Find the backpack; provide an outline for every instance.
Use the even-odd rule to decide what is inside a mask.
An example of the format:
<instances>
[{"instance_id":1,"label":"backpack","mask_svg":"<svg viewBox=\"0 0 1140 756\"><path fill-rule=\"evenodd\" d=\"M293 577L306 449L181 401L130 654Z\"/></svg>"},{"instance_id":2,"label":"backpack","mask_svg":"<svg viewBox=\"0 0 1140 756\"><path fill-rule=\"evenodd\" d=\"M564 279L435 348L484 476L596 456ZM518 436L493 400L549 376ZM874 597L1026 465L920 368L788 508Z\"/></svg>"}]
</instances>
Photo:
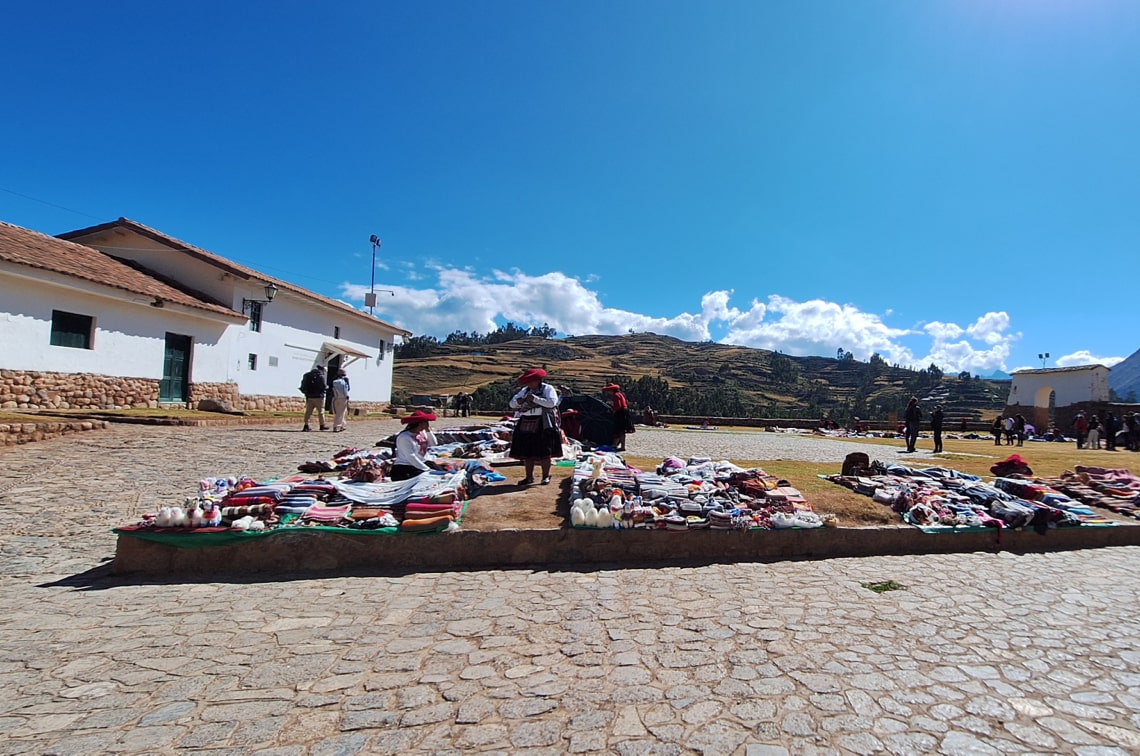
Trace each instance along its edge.
<instances>
[{"instance_id":1,"label":"backpack","mask_svg":"<svg viewBox=\"0 0 1140 756\"><path fill-rule=\"evenodd\" d=\"M315 390L315 382L317 379L313 371L311 371L304 374L299 388L301 392L307 396Z\"/></svg>"}]
</instances>

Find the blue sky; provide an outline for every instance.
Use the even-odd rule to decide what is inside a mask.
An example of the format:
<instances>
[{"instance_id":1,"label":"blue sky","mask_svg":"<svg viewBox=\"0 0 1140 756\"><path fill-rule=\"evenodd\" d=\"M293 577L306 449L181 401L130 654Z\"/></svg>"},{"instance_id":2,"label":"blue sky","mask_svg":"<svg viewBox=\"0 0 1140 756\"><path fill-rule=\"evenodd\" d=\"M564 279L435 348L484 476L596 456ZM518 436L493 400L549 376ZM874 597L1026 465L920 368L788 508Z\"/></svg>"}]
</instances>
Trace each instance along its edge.
<instances>
[{"instance_id":1,"label":"blue sky","mask_svg":"<svg viewBox=\"0 0 1140 756\"><path fill-rule=\"evenodd\" d=\"M1139 348L1134 315L1140 241L1140 2L1097 0L658 2L205 2L22 3L6 9L0 108L0 220L53 234L125 216L265 272L362 307L370 283L373 233L383 240L377 256L378 316L421 334L492 330L507 320L576 335L643 331L831 357L841 348L865 360L875 351L891 362L979 373L1047 365L1114 364Z\"/></svg>"}]
</instances>

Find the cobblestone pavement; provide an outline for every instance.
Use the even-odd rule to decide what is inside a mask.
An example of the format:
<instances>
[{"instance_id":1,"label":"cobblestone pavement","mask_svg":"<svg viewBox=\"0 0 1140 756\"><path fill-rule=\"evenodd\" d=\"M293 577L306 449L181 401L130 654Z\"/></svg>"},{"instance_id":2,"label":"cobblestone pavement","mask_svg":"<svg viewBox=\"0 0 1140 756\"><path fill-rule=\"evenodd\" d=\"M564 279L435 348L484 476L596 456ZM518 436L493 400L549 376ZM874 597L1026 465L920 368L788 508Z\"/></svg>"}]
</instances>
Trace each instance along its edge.
<instances>
[{"instance_id":1,"label":"cobblestone pavement","mask_svg":"<svg viewBox=\"0 0 1140 756\"><path fill-rule=\"evenodd\" d=\"M367 445L380 435L380 425L360 423L344 434L301 434L284 427L209 429L119 428L0 451L0 512L5 522L0 551L0 753L124 753L163 752L311 754L483 751L661 753L1040 753L1123 754L1140 752L1139 547L1028 555L980 554L871 558L682 568L562 571L521 570L393 575L301 576L197 582L192 575L164 581L114 579L102 566L114 551L109 528L158 501L181 496L207 473L278 474L299 459L328 456L328 443ZM876 593L861 585L895 580L906 589Z\"/></svg>"}]
</instances>

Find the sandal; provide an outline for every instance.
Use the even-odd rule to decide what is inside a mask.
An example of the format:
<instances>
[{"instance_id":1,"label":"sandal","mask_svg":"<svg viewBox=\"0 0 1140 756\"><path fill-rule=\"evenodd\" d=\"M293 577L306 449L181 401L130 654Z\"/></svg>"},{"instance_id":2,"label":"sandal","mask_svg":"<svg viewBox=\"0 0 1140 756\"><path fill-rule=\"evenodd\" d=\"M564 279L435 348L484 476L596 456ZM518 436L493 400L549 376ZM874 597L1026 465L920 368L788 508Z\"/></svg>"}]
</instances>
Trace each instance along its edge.
<instances>
[{"instance_id":1,"label":"sandal","mask_svg":"<svg viewBox=\"0 0 1140 756\"><path fill-rule=\"evenodd\" d=\"M547 485L551 483L551 476L546 476L542 478L541 483L543 485Z\"/></svg>"}]
</instances>

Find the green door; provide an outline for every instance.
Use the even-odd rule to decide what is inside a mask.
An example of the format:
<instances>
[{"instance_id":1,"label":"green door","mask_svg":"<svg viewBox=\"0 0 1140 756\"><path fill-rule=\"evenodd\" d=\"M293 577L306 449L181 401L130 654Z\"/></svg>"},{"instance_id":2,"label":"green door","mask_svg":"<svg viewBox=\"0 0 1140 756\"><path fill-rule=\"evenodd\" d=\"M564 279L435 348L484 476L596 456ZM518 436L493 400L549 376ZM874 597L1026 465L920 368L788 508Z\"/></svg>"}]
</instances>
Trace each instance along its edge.
<instances>
[{"instance_id":1,"label":"green door","mask_svg":"<svg viewBox=\"0 0 1140 756\"><path fill-rule=\"evenodd\" d=\"M183 403L187 401L189 384L189 374L191 337L177 334L166 333L163 373L159 389L159 401Z\"/></svg>"}]
</instances>

